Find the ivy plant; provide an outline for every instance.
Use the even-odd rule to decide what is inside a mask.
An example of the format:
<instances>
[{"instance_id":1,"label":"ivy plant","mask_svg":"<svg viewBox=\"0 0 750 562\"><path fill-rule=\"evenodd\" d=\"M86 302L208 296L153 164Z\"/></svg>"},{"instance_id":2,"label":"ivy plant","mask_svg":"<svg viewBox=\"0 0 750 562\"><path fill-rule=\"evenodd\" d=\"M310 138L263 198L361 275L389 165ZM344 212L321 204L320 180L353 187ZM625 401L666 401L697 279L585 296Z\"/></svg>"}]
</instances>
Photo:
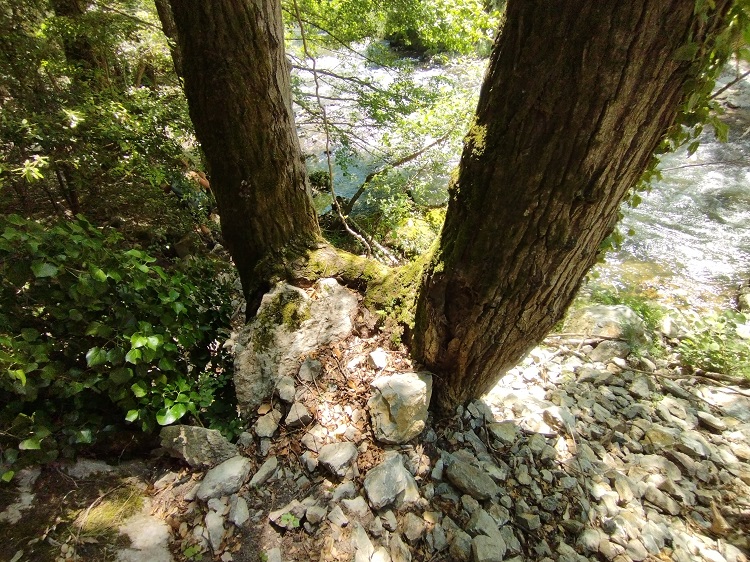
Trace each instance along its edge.
<instances>
[{"instance_id":1,"label":"ivy plant","mask_svg":"<svg viewBox=\"0 0 750 562\"><path fill-rule=\"evenodd\" d=\"M189 261L182 269L165 267L139 248L123 249L121 237L115 232L102 232L81 217L48 225L12 215L0 220L0 423L0 442L7 466L15 460L19 451L39 451L43 459L70 452L75 445L92 443L102 428L124 420L147 432L190 416L199 423L228 426L236 416L231 407L231 371L228 356L220 344L228 332L231 308L227 282L222 282L218 264L205 260Z\"/></svg>"}]
</instances>

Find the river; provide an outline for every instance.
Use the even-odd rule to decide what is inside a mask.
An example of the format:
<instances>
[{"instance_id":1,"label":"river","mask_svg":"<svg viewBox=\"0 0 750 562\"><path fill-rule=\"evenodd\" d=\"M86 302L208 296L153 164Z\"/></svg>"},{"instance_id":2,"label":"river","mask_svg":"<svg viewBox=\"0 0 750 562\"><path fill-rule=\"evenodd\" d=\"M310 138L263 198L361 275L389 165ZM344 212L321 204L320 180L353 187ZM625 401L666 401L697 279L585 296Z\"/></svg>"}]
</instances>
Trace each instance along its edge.
<instances>
[{"instance_id":1,"label":"river","mask_svg":"<svg viewBox=\"0 0 750 562\"><path fill-rule=\"evenodd\" d=\"M640 291L659 301L699 309L729 306L739 284L750 276L750 112L750 78L745 78L718 97L727 109L724 119L730 126L728 143L719 142L710 131L703 133L699 149L689 157L685 149L662 157L662 177L636 208L624 207L623 232L632 231L618 250L609 252L605 262L596 266L592 272L593 283L616 290L624 289ZM415 81L428 81L442 73L458 81L463 88L478 90L483 72L483 62L475 61L441 67L432 66L419 68L414 72ZM345 169L334 162L334 173L339 194L348 197L353 193L367 174L376 166L377 156L348 162ZM354 64L358 76L388 83L393 79L391 74L353 59L350 54L331 53L318 59L318 67L329 70L350 70ZM313 155L307 165L318 169L325 168L324 137L316 128L301 127L302 149ZM324 104L331 115L351 115L352 105L340 100L326 100ZM369 130L362 137L374 146L380 143L380 133ZM732 68L724 74L717 87L721 87L736 76ZM453 145L454 155L447 157L454 166L458 162L459 148ZM321 94L335 98L331 86L323 84ZM306 79L301 87L309 93L313 91L312 80ZM434 183L445 186L448 177L438 177Z\"/></svg>"}]
</instances>

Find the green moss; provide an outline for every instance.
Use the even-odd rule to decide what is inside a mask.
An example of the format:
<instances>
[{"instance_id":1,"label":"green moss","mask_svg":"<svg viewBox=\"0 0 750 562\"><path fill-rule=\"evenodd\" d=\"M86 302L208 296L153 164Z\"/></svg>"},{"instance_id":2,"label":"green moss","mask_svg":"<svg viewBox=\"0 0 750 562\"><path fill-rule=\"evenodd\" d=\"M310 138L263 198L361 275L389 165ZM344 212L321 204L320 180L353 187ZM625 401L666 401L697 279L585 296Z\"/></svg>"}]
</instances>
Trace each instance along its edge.
<instances>
[{"instance_id":1,"label":"green moss","mask_svg":"<svg viewBox=\"0 0 750 562\"><path fill-rule=\"evenodd\" d=\"M252 338L254 347L257 351L268 349L273 340L275 328L280 325L284 326L291 332L299 329L302 323L310 317L309 304L300 293L293 291L277 293L269 304L260 309L255 320L255 327Z\"/></svg>"},{"instance_id":2,"label":"green moss","mask_svg":"<svg viewBox=\"0 0 750 562\"><path fill-rule=\"evenodd\" d=\"M472 155L475 157L480 157L484 152L486 147L487 125L479 125L475 122L471 127L465 138L465 144L472 147Z\"/></svg>"},{"instance_id":3,"label":"green moss","mask_svg":"<svg viewBox=\"0 0 750 562\"><path fill-rule=\"evenodd\" d=\"M385 329L398 336L401 331L399 327L404 326L411 329L414 325L414 314L416 301L424 270L431 258L433 251L428 251L412 262L391 270L390 274L378 282L371 285L366 292L364 303L369 309L377 312L385 318Z\"/></svg>"}]
</instances>

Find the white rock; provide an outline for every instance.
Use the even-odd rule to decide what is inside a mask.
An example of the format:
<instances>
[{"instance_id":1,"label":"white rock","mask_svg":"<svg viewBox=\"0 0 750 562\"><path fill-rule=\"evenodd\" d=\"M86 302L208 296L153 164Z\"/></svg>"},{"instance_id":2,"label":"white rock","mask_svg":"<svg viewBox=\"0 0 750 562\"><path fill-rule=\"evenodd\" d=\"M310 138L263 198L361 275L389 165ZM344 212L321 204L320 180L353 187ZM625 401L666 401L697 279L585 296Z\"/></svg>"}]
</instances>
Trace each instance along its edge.
<instances>
[{"instance_id":1,"label":"white rock","mask_svg":"<svg viewBox=\"0 0 750 562\"><path fill-rule=\"evenodd\" d=\"M368 365L372 368L378 370L383 370L388 364L388 355L382 348L378 348L374 351L368 355Z\"/></svg>"},{"instance_id":2,"label":"white rock","mask_svg":"<svg viewBox=\"0 0 750 562\"><path fill-rule=\"evenodd\" d=\"M272 394L279 376L295 376L300 370L300 359L321 346L347 337L353 329L353 318L358 305L357 295L330 279L320 279L316 286L318 298L312 299L302 289L281 283L264 296L255 319L243 329L238 338L234 377L238 404L243 414L247 415L252 412Z\"/></svg>"},{"instance_id":3,"label":"white rock","mask_svg":"<svg viewBox=\"0 0 750 562\"><path fill-rule=\"evenodd\" d=\"M371 506L376 510L395 503L407 503L415 501L420 496L414 478L404 467L401 456L395 452L387 452L383 462L369 471L364 480L364 488Z\"/></svg>"},{"instance_id":4,"label":"white rock","mask_svg":"<svg viewBox=\"0 0 750 562\"><path fill-rule=\"evenodd\" d=\"M263 484L273 476L278 466L278 460L276 456L273 456L266 460L250 481L250 486L256 487Z\"/></svg>"},{"instance_id":5,"label":"white rock","mask_svg":"<svg viewBox=\"0 0 750 562\"><path fill-rule=\"evenodd\" d=\"M371 384L373 393L368 402L373 427L376 439L386 443L404 443L420 434L424 429L432 391L432 376L427 373L402 373L389 376L378 377Z\"/></svg>"},{"instance_id":6,"label":"white rock","mask_svg":"<svg viewBox=\"0 0 750 562\"><path fill-rule=\"evenodd\" d=\"M236 456L225 461L207 472L197 491L196 495L201 501L206 501L212 498L230 495L238 491L244 483L249 475L251 469L250 462L247 458Z\"/></svg>"}]
</instances>

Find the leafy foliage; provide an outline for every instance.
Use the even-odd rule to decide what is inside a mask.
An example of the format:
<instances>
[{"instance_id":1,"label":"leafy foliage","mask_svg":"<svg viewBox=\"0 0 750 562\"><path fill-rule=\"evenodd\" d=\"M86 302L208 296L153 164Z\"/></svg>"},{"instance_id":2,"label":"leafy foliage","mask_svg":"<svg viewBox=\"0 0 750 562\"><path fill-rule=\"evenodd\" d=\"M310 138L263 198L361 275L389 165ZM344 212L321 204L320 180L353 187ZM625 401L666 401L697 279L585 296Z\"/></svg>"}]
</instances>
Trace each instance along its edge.
<instances>
[{"instance_id":1,"label":"leafy foliage","mask_svg":"<svg viewBox=\"0 0 750 562\"><path fill-rule=\"evenodd\" d=\"M160 31L152 4L133 0L107 6L91 5L86 10L78 0L55 4L11 0L8 8L0 11L0 129L0 194L6 201L13 196L15 209L27 216L74 214L95 209L110 194L137 186L163 186L189 162L195 144L183 92L174 78L167 43ZM60 13L60 5L79 6L80 13Z\"/></svg>"},{"instance_id":2,"label":"leafy foliage","mask_svg":"<svg viewBox=\"0 0 750 562\"><path fill-rule=\"evenodd\" d=\"M750 377L750 328L748 319L745 315L735 311L725 311L720 314L694 317L690 334L681 341L678 347L678 351L684 363L709 371L713 371L732 375Z\"/></svg>"},{"instance_id":3,"label":"leafy foliage","mask_svg":"<svg viewBox=\"0 0 750 562\"><path fill-rule=\"evenodd\" d=\"M219 339L227 333L230 313L227 282L217 281L217 264L204 260L194 260L181 271L167 271L139 249L122 250L118 233L101 233L82 218L47 226L12 214L0 223L0 390L4 397L0 405L0 426L3 430L6 461L13 461L19 450L43 450L46 458L71 451L72 446L93 442L99 429L125 419L147 431L176 422L187 415L199 422L219 423L232 417L231 370Z\"/></svg>"},{"instance_id":4,"label":"leafy foliage","mask_svg":"<svg viewBox=\"0 0 750 562\"><path fill-rule=\"evenodd\" d=\"M482 2L475 0L450 1L446 0L400 0L387 2L382 0L297 0L304 23L326 32L325 44L350 43L371 39L388 39L396 46L423 53L487 54L499 25L501 11L494 6L485 8ZM294 8L288 5L289 21L295 23Z\"/></svg>"}]
</instances>

